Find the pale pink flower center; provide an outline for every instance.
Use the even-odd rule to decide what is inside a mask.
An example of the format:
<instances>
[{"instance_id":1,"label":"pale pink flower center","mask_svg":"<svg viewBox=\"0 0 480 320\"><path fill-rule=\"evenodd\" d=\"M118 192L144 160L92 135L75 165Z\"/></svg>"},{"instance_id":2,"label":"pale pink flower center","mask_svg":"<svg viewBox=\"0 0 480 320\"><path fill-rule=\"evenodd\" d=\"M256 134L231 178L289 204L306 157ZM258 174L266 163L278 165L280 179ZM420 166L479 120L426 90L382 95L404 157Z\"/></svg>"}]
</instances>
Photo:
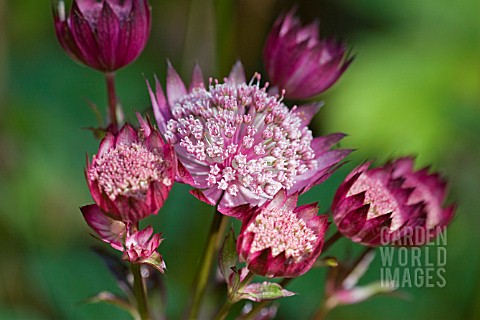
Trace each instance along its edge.
<instances>
[{"instance_id":1,"label":"pale pink flower center","mask_svg":"<svg viewBox=\"0 0 480 320\"><path fill-rule=\"evenodd\" d=\"M168 186L173 182L167 177L166 163L163 157L147 149L143 144L135 143L127 145L125 144L120 144L104 153L99 157L94 159L93 163L90 169L90 178L94 181L96 180L101 188L113 202L118 195L123 196L134 197L140 199L144 198L151 182L158 181Z\"/></svg>"},{"instance_id":2,"label":"pale pink flower center","mask_svg":"<svg viewBox=\"0 0 480 320\"><path fill-rule=\"evenodd\" d=\"M291 258L298 263L311 253L318 239L312 229L308 228L305 222L297 217L293 212L275 209L273 210L266 210L259 214L251 224L247 227L246 232L250 232L254 233L254 239L251 246L250 252L252 253L266 249L271 247L272 256L274 257L284 252L287 259Z\"/></svg>"},{"instance_id":3,"label":"pale pink flower center","mask_svg":"<svg viewBox=\"0 0 480 320\"><path fill-rule=\"evenodd\" d=\"M181 153L203 168L199 171L205 180L196 182L209 187L215 187L236 196L241 188L246 188L257 197L270 198L282 188L290 189L295 182L295 178L310 169L316 168L315 154L310 145L313 138L310 130L306 126L300 127L301 120L275 97L269 95L257 85L216 84L210 86L209 90L202 88L195 89L172 107L173 119L168 121L166 137L176 148ZM195 180L195 172L192 172Z\"/></svg>"},{"instance_id":4,"label":"pale pink flower center","mask_svg":"<svg viewBox=\"0 0 480 320\"><path fill-rule=\"evenodd\" d=\"M349 190L347 196L358 194L365 191L365 196L364 203L370 204L369 210L367 216L367 220L372 219L385 214L392 213L392 219L391 230L396 229L402 218L398 213L400 212L397 202L392 194L388 190L386 186L378 179L371 178L362 173Z\"/></svg>"}]
</instances>

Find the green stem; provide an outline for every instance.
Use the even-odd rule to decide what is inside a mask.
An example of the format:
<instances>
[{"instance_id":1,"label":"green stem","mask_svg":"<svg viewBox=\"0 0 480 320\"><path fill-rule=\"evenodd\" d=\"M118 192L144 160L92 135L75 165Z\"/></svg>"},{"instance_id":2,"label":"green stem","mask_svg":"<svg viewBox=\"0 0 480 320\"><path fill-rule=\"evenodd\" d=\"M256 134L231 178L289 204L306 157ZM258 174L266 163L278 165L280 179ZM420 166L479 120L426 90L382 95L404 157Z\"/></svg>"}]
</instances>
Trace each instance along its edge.
<instances>
[{"instance_id":1,"label":"green stem","mask_svg":"<svg viewBox=\"0 0 480 320\"><path fill-rule=\"evenodd\" d=\"M249 271L247 275L244 279L239 285L235 292L229 292L228 296L226 301L215 317L214 319L217 320L223 320L227 316L229 312L231 307L237 302L238 302L237 296L239 291L241 292L243 288L249 284L254 277L255 275L251 272ZM230 287L229 290L231 289Z\"/></svg>"},{"instance_id":2,"label":"green stem","mask_svg":"<svg viewBox=\"0 0 480 320\"><path fill-rule=\"evenodd\" d=\"M188 314L188 319L193 320L197 320L200 309L200 305L205 292L212 264L213 264L214 254L217 248L219 242L218 238L224 233L228 217L221 214L220 212L216 211L212 221L206 245L202 256L201 265L198 269L195 277L192 300Z\"/></svg>"},{"instance_id":3,"label":"green stem","mask_svg":"<svg viewBox=\"0 0 480 320\"><path fill-rule=\"evenodd\" d=\"M324 320L331 310L331 309L327 307L325 302L321 304L321 305L316 311L312 317L311 320Z\"/></svg>"},{"instance_id":4,"label":"green stem","mask_svg":"<svg viewBox=\"0 0 480 320\"><path fill-rule=\"evenodd\" d=\"M214 320L224 320L225 318L228 314L230 310L230 309L234 304L234 303L231 299L227 299L225 303L219 311L215 317Z\"/></svg>"},{"instance_id":5,"label":"green stem","mask_svg":"<svg viewBox=\"0 0 480 320\"><path fill-rule=\"evenodd\" d=\"M113 133L115 133L118 131L117 108L117 98L115 88L115 72L106 72L105 75L107 88L108 102L108 114L110 122L109 126Z\"/></svg>"},{"instance_id":6,"label":"green stem","mask_svg":"<svg viewBox=\"0 0 480 320\"><path fill-rule=\"evenodd\" d=\"M141 265L133 263L131 265L131 269L134 279L134 283L133 288L135 297L137 302L137 306L140 317L143 320L151 320L148 307L147 295L144 280L141 274Z\"/></svg>"}]
</instances>

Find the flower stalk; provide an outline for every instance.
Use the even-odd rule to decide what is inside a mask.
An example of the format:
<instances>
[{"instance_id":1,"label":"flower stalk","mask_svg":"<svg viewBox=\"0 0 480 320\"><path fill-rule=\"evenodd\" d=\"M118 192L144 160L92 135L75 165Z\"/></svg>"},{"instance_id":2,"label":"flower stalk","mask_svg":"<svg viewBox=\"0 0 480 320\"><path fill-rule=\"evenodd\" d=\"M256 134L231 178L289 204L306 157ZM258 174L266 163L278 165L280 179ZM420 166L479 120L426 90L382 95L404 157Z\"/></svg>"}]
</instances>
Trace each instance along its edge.
<instances>
[{"instance_id":1,"label":"flower stalk","mask_svg":"<svg viewBox=\"0 0 480 320\"><path fill-rule=\"evenodd\" d=\"M252 280L254 278L255 274L251 272L248 272L248 273L244 279L240 284L236 290L228 293L226 301L222 307L218 312L214 319L217 320L222 320L226 318L226 317L229 313L230 309L233 305L239 301L238 296L238 292L241 292L243 288L249 284Z\"/></svg>"},{"instance_id":2,"label":"flower stalk","mask_svg":"<svg viewBox=\"0 0 480 320\"><path fill-rule=\"evenodd\" d=\"M115 72L106 72L105 75L107 89L108 103L108 116L110 123L107 127L111 128L113 135L118 131L117 108L117 99L115 87Z\"/></svg>"},{"instance_id":3,"label":"flower stalk","mask_svg":"<svg viewBox=\"0 0 480 320\"><path fill-rule=\"evenodd\" d=\"M136 263L131 263L131 269L134 279L134 286L133 284L134 293L137 303L137 307L141 320L150 320L151 318L149 312L147 296L144 280L141 274L141 265Z\"/></svg>"},{"instance_id":4,"label":"flower stalk","mask_svg":"<svg viewBox=\"0 0 480 320\"><path fill-rule=\"evenodd\" d=\"M206 288L216 249L218 247L219 239L224 233L226 225L225 220L229 219L216 210L212 221L206 245L202 257L201 264L197 271L195 278L191 305L190 306L187 319L193 320L198 318L200 307Z\"/></svg>"}]
</instances>

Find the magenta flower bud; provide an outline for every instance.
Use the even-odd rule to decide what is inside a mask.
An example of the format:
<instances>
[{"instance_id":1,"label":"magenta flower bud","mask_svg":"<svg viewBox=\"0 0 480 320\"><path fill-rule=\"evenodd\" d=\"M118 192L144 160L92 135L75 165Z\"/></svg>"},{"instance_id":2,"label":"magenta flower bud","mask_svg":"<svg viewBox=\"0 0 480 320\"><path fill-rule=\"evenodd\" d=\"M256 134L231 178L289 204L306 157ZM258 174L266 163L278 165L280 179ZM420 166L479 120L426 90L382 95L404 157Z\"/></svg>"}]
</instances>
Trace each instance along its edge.
<instances>
[{"instance_id":1,"label":"magenta flower bud","mask_svg":"<svg viewBox=\"0 0 480 320\"><path fill-rule=\"evenodd\" d=\"M343 158L348 154L351 150L329 150L345 135L337 134L314 138L307 125L318 110L320 105L306 105L290 109L276 96L271 96L259 84L259 76L250 83L246 83L242 65L237 62L225 83L211 82L208 88L204 87L200 67L195 68L192 83L188 91L175 70L169 65L167 80L167 99L157 79L155 91L149 88L155 116L160 130L169 142L173 144L180 162L178 175L180 180L196 188L192 193L201 200L212 205L218 204L219 211L228 215L229 209L243 204L260 205L275 195L279 190L284 189L290 194L305 191L328 178Z\"/></svg>"},{"instance_id":2,"label":"magenta flower bud","mask_svg":"<svg viewBox=\"0 0 480 320\"><path fill-rule=\"evenodd\" d=\"M454 214L455 206L443 207L446 194L446 184L437 173L429 174L427 169L413 171L413 157L399 159L379 168L369 169L369 163L360 166L350 173L337 191L332 204L332 214L339 231L352 240L370 246L388 245L411 246L423 245L430 241L449 224Z\"/></svg>"},{"instance_id":3,"label":"magenta flower bud","mask_svg":"<svg viewBox=\"0 0 480 320\"><path fill-rule=\"evenodd\" d=\"M133 263L149 263L150 260L156 260L160 263L157 263L159 271L163 272L165 268L165 264L163 260L156 250L159 246L163 239L161 239L161 234L156 234L152 236L153 232L153 228L149 226L143 230L134 232L126 237L125 244L125 248L123 256L123 260L129 261Z\"/></svg>"},{"instance_id":4,"label":"magenta flower bud","mask_svg":"<svg viewBox=\"0 0 480 320\"><path fill-rule=\"evenodd\" d=\"M243 221L241 230L237 242L237 251L241 260L246 261L248 270L259 275L269 277L285 277L292 278L302 275L310 269L320 254L324 243L324 235L328 226L327 215L317 216L318 208L315 203L297 207L298 194L287 196L286 191L282 190L277 193L273 199L267 202L261 207L255 210L254 214L249 214L247 218Z\"/></svg>"},{"instance_id":5,"label":"magenta flower bud","mask_svg":"<svg viewBox=\"0 0 480 320\"><path fill-rule=\"evenodd\" d=\"M347 48L345 43L330 39L318 39L318 21L304 27L294 14L295 9L278 18L269 34L265 44L264 53L264 63L271 82L278 90L285 90L285 97L292 99L306 99L318 95L334 84L347 68L353 59L346 54Z\"/></svg>"},{"instance_id":6,"label":"magenta flower bud","mask_svg":"<svg viewBox=\"0 0 480 320\"><path fill-rule=\"evenodd\" d=\"M164 142L159 132L155 130L139 116L141 127L137 132L127 124L122 128L118 134L107 133L106 137L101 142L98 154L94 156L91 163L87 162L86 177L92 197L98 206L113 219L122 221L126 223L135 223L151 214L155 214L163 205L173 185L176 171L176 158L172 147Z\"/></svg>"},{"instance_id":7,"label":"magenta flower bud","mask_svg":"<svg viewBox=\"0 0 480 320\"><path fill-rule=\"evenodd\" d=\"M54 20L57 37L64 50L75 60L97 70L104 72L114 71L134 61L144 49L150 33L151 12L147 0L103 0L99 1L93 0L74 0L72 6L70 14L66 14L64 1L60 0L54 8Z\"/></svg>"}]
</instances>

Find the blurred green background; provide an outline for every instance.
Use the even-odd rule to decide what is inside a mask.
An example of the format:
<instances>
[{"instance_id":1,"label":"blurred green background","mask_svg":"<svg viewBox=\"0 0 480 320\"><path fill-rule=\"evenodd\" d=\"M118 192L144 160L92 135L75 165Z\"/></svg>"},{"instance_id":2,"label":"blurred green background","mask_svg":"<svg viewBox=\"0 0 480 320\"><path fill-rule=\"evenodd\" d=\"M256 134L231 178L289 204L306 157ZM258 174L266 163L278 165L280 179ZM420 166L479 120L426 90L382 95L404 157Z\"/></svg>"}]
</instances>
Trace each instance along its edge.
<instances>
[{"instance_id":1,"label":"blurred green background","mask_svg":"<svg viewBox=\"0 0 480 320\"><path fill-rule=\"evenodd\" d=\"M456 217L448 231L446 288L406 288L410 301L383 296L357 305L338 308L330 314L331 319L480 319L480 231L480 146L480 9L478 0L413 0L395 1L375 0L297 1L299 13L306 22L321 18L321 34L347 39L357 58L338 83L321 97L327 104L314 119L313 129L318 134L340 131L349 134L342 146L359 149L350 158L350 162L328 181L302 197L302 202L320 200L321 210L327 209L336 188L351 168L368 158L383 161L396 155L416 154L418 166L430 165L450 178L450 198L460 204ZM92 202L83 177L85 154L95 154L98 143L86 128L97 123L85 100L90 100L102 107L107 104L101 74L73 63L61 49L55 38L49 1L28 0L18 1L0 1L0 319L130 319L127 314L107 305L82 303L85 299L102 290L118 291L114 280L100 260L89 248L95 243L77 207ZM294 1L218 0L153 0L153 26L150 41L141 57L133 64L118 72L118 93L126 112L127 119L134 120L134 112L150 109L144 78L152 79L155 72L164 80L167 57L187 80L195 60L204 68L205 76L224 77L237 58L242 60L249 75L262 70L261 54L263 41L276 16L293 5ZM160 247L169 271L163 276L168 294L168 316L178 320L187 300L195 266L199 258L213 210L187 194L188 187L177 185L159 215L146 221L167 238ZM300 294L283 300L277 319L306 319L321 301L326 270L316 269L295 281L290 288ZM359 247L343 239L331 253L342 255L350 249L358 251ZM378 256L362 283L379 278L381 263Z\"/></svg>"}]
</instances>

